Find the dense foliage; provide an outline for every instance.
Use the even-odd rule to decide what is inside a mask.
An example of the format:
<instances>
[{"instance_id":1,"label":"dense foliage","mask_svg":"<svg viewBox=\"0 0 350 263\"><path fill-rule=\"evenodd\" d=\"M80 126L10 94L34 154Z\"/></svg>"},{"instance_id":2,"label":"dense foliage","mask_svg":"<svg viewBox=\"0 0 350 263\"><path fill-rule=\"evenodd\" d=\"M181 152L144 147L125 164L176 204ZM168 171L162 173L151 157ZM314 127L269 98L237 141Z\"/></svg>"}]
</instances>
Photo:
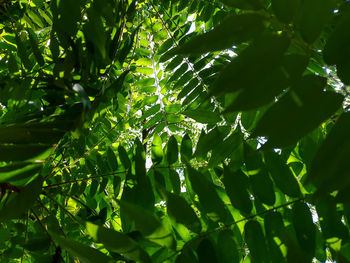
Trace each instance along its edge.
<instances>
[{"instance_id":1,"label":"dense foliage","mask_svg":"<svg viewBox=\"0 0 350 263\"><path fill-rule=\"evenodd\" d=\"M0 106L0 262L7 262L233 262L350 262L350 168L350 115L348 108L350 77L350 2L346 0L34 0L1 0L0 5Z\"/></svg>"}]
</instances>

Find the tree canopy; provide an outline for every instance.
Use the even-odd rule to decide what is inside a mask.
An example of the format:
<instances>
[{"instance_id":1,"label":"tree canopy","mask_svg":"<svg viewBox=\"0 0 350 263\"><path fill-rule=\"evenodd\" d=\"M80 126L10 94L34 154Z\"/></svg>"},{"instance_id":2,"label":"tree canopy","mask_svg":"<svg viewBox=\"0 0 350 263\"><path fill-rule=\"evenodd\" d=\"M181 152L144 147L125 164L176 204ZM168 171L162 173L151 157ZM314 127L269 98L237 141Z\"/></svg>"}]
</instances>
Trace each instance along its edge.
<instances>
[{"instance_id":1,"label":"tree canopy","mask_svg":"<svg viewBox=\"0 0 350 263\"><path fill-rule=\"evenodd\" d=\"M350 115L349 111L350 59L350 2L345 0L14 0L1 0L0 9L0 262L147 262L157 263L216 262L222 263L259 262L350 262Z\"/></svg>"}]
</instances>

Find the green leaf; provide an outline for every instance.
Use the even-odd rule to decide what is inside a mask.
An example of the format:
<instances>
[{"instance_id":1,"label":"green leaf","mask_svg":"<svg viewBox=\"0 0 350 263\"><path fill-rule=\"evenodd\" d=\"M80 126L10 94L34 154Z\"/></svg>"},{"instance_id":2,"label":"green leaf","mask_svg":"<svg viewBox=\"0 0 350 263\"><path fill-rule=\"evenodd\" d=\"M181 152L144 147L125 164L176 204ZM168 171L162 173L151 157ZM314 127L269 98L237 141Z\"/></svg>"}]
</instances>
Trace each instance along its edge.
<instances>
[{"instance_id":1,"label":"green leaf","mask_svg":"<svg viewBox=\"0 0 350 263\"><path fill-rule=\"evenodd\" d=\"M113 170L111 171L116 171L118 167L118 162L116 157L111 147L108 147L107 150L107 159L109 167Z\"/></svg>"},{"instance_id":2,"label":"green leaf","mask_svg":"<svg viewBox=\"0 0 350 263\"><path fill-rule=\"evenodd\" d=\"M279 94L289 86L288 80L286 75L282 68L278 67L278 68L273 69L266 75L260 81L259 85L255 85L250 88L245 89L239 92L235 99L226 108L226 112L235 111L249 110L258 108L274 101L275 97Z\"/></svg>"},{"instance_id":3,"label":"green leaf","mask_svg":"<svg viewBox=\"0 0 350 263\"><path fill-rule=\"evenodd\" d=\"M169 50L172 46L173 44L173 40L171 39L169 39L165 41L164 42L158 49L158 54L162 54Z\"/></svg>"},{"instance_id":4,"label":"green leaf","mask_svg":"<svg viewBox=\"0 0 350 263\"><path fill-rule=\"evenodd\" d=\"M284 56L283 61L283 67L285 70L289 78L289 81L292 83L296 81L302 77L302 74L305 70L308 65L309 61L309 57L299 54L289 54Z\"/></svg>"},{"instance_id":5,"label":"green leaf","mask_svg":"<svg viewBox=\"0 0 350 263\"><path fill-rule=\"evenodd\" d=\"M267 242L269 254L271 261L271 262L276 263L282 263L286 262L286 260L283 255L280 248L280 244L276 244L276 242L275 240L271 238L267 238Z\"/></svg>"},{"instance_id":6,"label":"green leaf","mask_svg":"<svg viewBox=\"0 0 350 263\"><path fill-rule=\"evenodd\" d=\"M254 195L255 196L259 198L262 202L270 206L272 206L275 202L276 201L275 194L272 181L268 174L266 170L262 170L256 174L250 175L250 179L252 188Z\"/></svg>"},{"instance_id":7,"label":"green leaf","mask_svg":"<svg viewBox=\"0 0 350 263\"><path fill-rule=\"evenodd\" d=\"M219 122L221 120L220 115L216 112L214 112L202 109L197 109L193 110L187 110L181 113L184 115L197 121L201 123L206 123L211 124Z\"/></svg>"},{"instance_id":8,"label":"green leaf","mask_svg":"<svg viewBox=\"0 0 350 263\"><path fill-rule=\"evenodd\" d=\"M162 143L163 143L161 138L158 134L154 134L153 136L152 147L152 161L155 163L160 163L163 158L164 153L163 155Z\"/></svg>"},{"instance_id":9,"label":"green leaf","mask_svg":"<svg viewBox=\"0 0 350 263\"><path fill-rule=\"evenodd\" d=\"M285 162L281 158L277 153L273 152L266 152L264 155L265 162L268 168L269 172L277 186L283 193L292 197L297 197L301 194L298 183L292 172Z\"/></svg>"},{"instance_id":10,"label":"green leaf","mask_svg":"<svg viewBox=\"0 0 350 263\"><path fill-rule=\"evenodd\" d=\"M245 235L245 239L248 245L249 250L252 258L255 262L269 262L269 255L264 235L262 229L260 225L257 221L250 221L245 224L244 231Z\"/></svg>"},{"instance_id":11,"label":"green leaf","mask_svg":"<svg viewBox=\"0 0 350 263\"><path fill-rule=\"evenodd\" d=\"M97 191L99 185L99 181L95 179L93 180L92 181L90 185L90 189L89 194L91 197L94 197Z\"/></svg>"},{"instance_id":12,"label":"green leaf","mask_svg":"<svg viewBox=\"0 0 350 263\"><path fill-rule=\"evenodd\" d=\"M11 52L9 55L8 64L8 66L10 73L14 73L18 71L18 66L17 61L15 57Z\"/></svg>"},{"instance_id":13,"label":"green leaf","mask_svg":"<svg viewBox=\"0 0 350 263\"><path fill-rule=\"evenodd\" d=\"M182 75L174 85L174 89L182 88L185 84L194 78L194 73L191 71L187 71L186 73Z\"/></svg>"},{"instance_id":14,"label":"green leaf","mask_svg":"<svg viewBox=\"0 0 350 263\"><path fill-rule=\"evenodd\" d=\"M253 10L262 8L262 5L260 1L258 0L221 0L221 2L228 6L233 8L246 9L250 10L253 9Z\"/></svg>"},{"instance_id":15,"label":"green leaf","mask_svg":"<svg viewBox=\"0 0 350 263\"><path fill-rule=\"evenodd\" d=\"M114 261L98 250L91 247L72 240L67 239L60 236L51 232L50 231L50 235L59 245L61 247L68 251L72 256L78 257L81 262L84 263L109 262L107 263L110 263Z\"/></svg>"},{"instance_id":16,"label":"green leaf","mask_svg":"<svg viewBox=\"0 0 350 263\"><path fill-rule=\"evenodd\" d=\"M173 190L175 194L179 194L181 191L181 182L179 176L179 175L175 170L171 169L169 171L169 177L171 184Z\"/></svg>"},{"instance_id":17,"label":"green leaf","mask_svg":"<svg viewBox=\"0 0 350 263\"><path fill-rule=\"evenodd\" d=\"M329 195L324 197L316 199L316 209L319 219L320 224L322 229L323 237L326 239L334 237L338 237L344 239L348 237L348 232L345 226L341 221L341 217L337 209L337 203L334 197Z\"/></svg>"},{"instance_id":18,"label":"green leaf","mask_svg":"<svg viewBox=\"0 0 350 263\"><path fill-rule=\"evenodd\" d=\"M58 30L67 34L70 36L76 35L75 34L77 30L78 21L80 20L81 14L81 8L80 3L81 1L60 0L58 6L58 11L60 15L58 18L58 20L54 22L54 25L58 27L57 28Z\"/></svg>"},{"instance_id":19,"label":"green leaf","mask_svg":"<svg viewBox=\"0 0 350 263\"><path fill-rule=\"evenodd\" d=\"M178 161L178 144L176 138L173 136L172 135L169 139L167 146L167 160L169 164L169 165L173 164Z\"/></svg>"},{"instance_id":20,"label":"green leaf","mask_svg":"<svg viewBox=\"0 0 350 263\"><path fill-rule=\"evenodd\" d=\"M266 214L264 218L264 222L265 232L267 236L271 238L276 237L278 237L283 243L285 240L285 229L282 216L279 212L271 212Z\"/></svg>"},{"instance_id":21,"label":"green leaf","mask_svg":"<svg viewBox=\"0 0 350 263\"><path fill-rule=\"evenodd\" d=\"M293 207L292 221L299 244L305 253L309 260L314 256L315 250L315 225L313 224L312 215L308 206L304 203L297 202L299 203L294 204Z\"/></svg>"},{"instance_id":22,"label":"green leaf","mask_svg":"<svg viewBox=\"0 0 350 263\"><path fill-rule=\"evenodd\" d=\"M121 213L124 213L135 226L137 230L141 231L141 232L147 239L162 246L165 246L170 248L173 247L174 243L173 237L171 231L166 228L154 215L142 207L122 200L120 200L119 203L121 209Z\"/></svg>"},{"instance_id":23,"label":"green leaf","mask_svg":"<svg viewBox=\"0 0 350 263\"><path fill-rule=\"evenodd\" d=\"M204 34L195 37L191 39L184 44L175 49L173 52L177 54L201 54L214 51L226 49L243 42L254 38L258 36L264 29L263 21L263 17L257 14L244 14L242 15L232 15L223 20L220 25L216 27L212 30Z\"/></svg>"},{"instance_id":24,"label":"green leaf","mask_svg":"<svg viewBox=\"0 0 350 263\"><path fill-rule=\"evenodd\" d=\"M227 158L236 150L242 145L242 138L241 133L236 131L229 136L224 140L215 145L213 149L211 157L209 161L209 166L213 167L219 163L224 161ZM226 146L230 145L230 147Z\"/></svg>"},{"instance_id":25,"label":"green leaf","mask_svg":"<svg viewBox=\"0 0 350 263\"><path fill-rule=\"evenodd\" d=\"M115 197L118 197L119 195L120 190L121 186L121 178L119 176L115 176L113 179L113 188Z\"/></svg>"},{"instance_id":26,"label":"green leaf","mask_svg":"<svg viewBox=\"0 0 350 263\"><path fill-rule=\"evenodd\" d=\"M218 237L217 241L216 248L217 253L216 254L218 258L218 262L225 263L236 263L240 262L239 248L234 238L234 233L230 230L226 230L224 231L220 231Z\"/></svg>"},{"instance_id":27,"label":"green leaf","mask_svg":"<svg viewBox=\"0 0 350 263\"><path fill-rule=\"evenodd\" d=\"M24 213L32 207L39 196L42 190L43 178L39 176L14 195L14 197L7 202L1 209L0 217L0 221L4 221L20 217Z\"/></svg>"},{"instance_id":28,"label":"green leaf","mask_svg":"<svg viewBox=\"0 0 350 263\"><path fill-rule=\"evenodd\" d=\"M272 0L271 3L272 9L280 21L284 23L288 23L292 21L298 10L301 1L299 0Z\"/></svg>"},{"instance_id":29,"label":"green leaf","mask_svg":"<svg viewBox=\"0 0 350 263\"><path fill-rule=\"evenodd\" d=\"M284 53L288 48L290 41L286 35L265 34L251 44L242 52L237 57L233 59L231 63L222 70L211 87L209 91L211 95L223 95L227 93L235 92L241 89L247 90L251 89L259 91L259 87L262 82L269 83L270 79L273 78L273 74L280 64L281 65Z\"/></svg>"},{"instance_id":30,"label":"green leaf","mask_svg":"<svg viewBox=\"0 0 350 263\"><path fill-rule=\"evenodd\" d=\"M155 125L162 120L163 117L163 113L162 112L158 112L157 114L150 118L150 120L149 120L144 124L143 128L145 129L153 127Z\"/></svg>"},{"instance_id":31,"label":"green leaf","mask_svg":"<svg viewBox=\"0 0 350 263\"><path fill-rule=\"evenodd\" d=\"M26 250L31 251L46 251L49 249L50 243L50 239L46 236L41 236L43 237L39 237L33 238L27 241L23 246Z\"/></svg>"},{"instance_id":32,"label":"green leaf","mask_svg":"<svg viewBox=\"0 0 350 263\"><path fill-rule=\"evenodd\" d=\"M297 82L295 86L278 101L267 110L260 120L252 134L252 137L261 136L265 136L269 138L268 142L264 146L265 150L272 148L280 148L289 146L296 142L314 129L333 114L337 110L341 107L344 97L339 94L331 92L321 92L326 83L326 79L312 75L307 75Z\"/></svg>"},{"instance_id":33,"label":"green leaf","mask_svg":"<svg viewBox=\"0 0 350 263\"><path fill-rule=\"evenodd\" d=\"M350 65L349 61L350 55L350 48L348 47L344 50L342 59L337 65L337 74L341 81L346 85L350 85L350 79L349 75L350 71Z\"/></svg>"},{"instance_id":34,"label":"green leaf","mask_svg":"<svg viewBox=\"0 0 350 263\"><path fill-rule=\"evenodd\" d=\"M151 86L154 85L155 81L155 79L153 78L144 78L146 79L142 79L135 82L134 85L135 85L139 87L147 86Z\"/></svg>"},{"instance_id":35,"label":"green leaf","mask_svg":"<svg viewBox=\"0 0 350 263\"><path fill-rule=\"evenodd\" d=\"M224 177L223 182L227 193L234 208L235 208L241 211L246 215L250 214L252 207L252 203L250 199L249 193L247 191L247 177L242 171L238 171L232 172L229 167L224 167Z\"/></svg>"},{"instance_id":36,"label":"green leaf","mask_svg":"<svg viewBox=\"0 0 350 263\"><path fill-rule=\"evenodd\" d=\"M153 69L148 67L137 67L136 70L136 72L147 75L152 75L153 73Z\"/></svg>"},{"instance_id":37,"label":"green leaf","mask_svg":"<svg viewBox=\"0 0 350 263\"><path fill-rule=\"evenodd\" d=\"M193 78L189 83L184 86L180 92L177 97L179 100L183 98L187 95L198 85L199 81L197 78Z\"/></svg>"},{"instance_id":38,"label":"green leaf","mask_svg":"<svg viewBox=\"0 0 350 263\"><path fill-rule=\"evenodd\" d=\"M37 37L35 33L32 29L28 28L27 30L29 37L29 38L31 45L32 50L35 57L39 65L42 66L46 63L45 62L42 55L40 50L39 49L38 45L38 41Z\"/></svg>"},{"instance_id":39,"label":"green leaf","mask_svg":"<svg viewBox=\"0 0 350 263\"><path fill-rule=\"evenodd\" d=\"M188 64L187 63L183 63L171 76L168 80L168 84L169 83L173 81L177 80L186 72L188 68Z\"/></svg>"},{"instance_id":40,"label":"green leaf","mask_svg":"<svg viewBox=\"0 0 350 263\"><path fill-rule=\"evenodd\" d=\"M192 148L193 148L191 139L187 133L182 139L180 149L181 161L185 163L189 162L192 158Z\"/></svg>"},{"instance_id":41,"label":"green leaf","mask_svg":"<svg viewBox=\"0 0 350 263\"><path fill-rule=\"evenodd\" d=\"M49 47L53 58L53 60L57 60L58 57L60 53L59 44L55 35L51 33L50 43Z\"/></svg>"},{"instance_id":42,"label":"green leaf","mask_svg":"<svg viewBox=\"0 0 350 263\"><path fill-rule=\"evenodd\" d=\"M199 220L197 216L185 199L178 195L168 192L166 193L167 201L167 210L170 216L172 216L175 220L175 221L184 225L193 232L198 233L201 231L201 225Z\"/></svg>"},{"instance_id":43,"label":"green leaf","mask_svg":"<svg viewBox=\"0 0 350 263\"><path fill-rule=\"evenodd\" d=\"M27 13L28 17L40 27L42 27L40 28L44 27L44 25L39 16L34 12L30 10L28 10Z\"/></svg>"},{"instance_id":44,"label":"green leaf","mask_svg":"<svg viewBox=\"0 0 350 263\"><path fill-rule=\"evenodd\" d=\"M302 2L300 9L299 27L300 34L307 43L313 43L317 39L325 25L329 22L332 16L333 10L335 7L335 2L337 1L331 0L320 0L322 1L314 0L306 0Z\"/></svg>"},{"instance_id":45,"label":"green leaf","mask_svg":"<svg viewBox=\"0 0 350 263\"><path fill-rule=\"evenodd\" d=\"M323 52L323 57L326 63L331 65L334 64L338 64L345 59L347 59L347 56L344 57L344 50L346 50L349 42L350 37L350 33L347 29L349 28L350 24L350 13L348 10L344 10L340 15L340 17L337 23L335 28L332 33L328 39Z\"/></svg>"},{"instance_id":46,"label":"green leaf","mask_svg":"<svg viewBox=\"0 0 350 263\"><path fill-rule=\"evenodd\" d=\"M25 179L32 177L39 171L42 166L41 164L30 164L26 163L22 164L23 163L19 164L9 165L1 167L0 168L0 183L6 182L10 182Z\"/></svg>"},{"instance_id":47,"label":"green leaf","mask_svg":"<svg viewBox=\"0 0 350 263\"><path fill-rule=\"evenodd\" d=\"M218 220L224 221L228 218L228 214L225 207L223 203L215 189L214 185L202 174L198 171L191 167L187 167L188 175L193 190L198 196L201 205L204 211L211 219L215 221L220 221Z\"/></svg>"},{"instance_id":48,"label":"green leaf","mask_svg":"<svg viewBox=\"0 0 350 263\"><path fill-rule=\"evenodd\" d=\"M348 112L342 114L321 146L313 159L306 183L311 183L318 187L317 191L319 195L323 195L339 189L343 188L350 183L349 178L348 166L350 153L349 151L350 139L348 131L350 128L350 113Z\"/></svg>"},{"instance_id":49,"label":"green leaf","mask_svg":"<svg viewBox=\"0 0 350 263\"><path fill-rule=\"evenodd\" d=\"M138 138L136 138L135 143L134 165L135 165L135 174L137 178L137 180L141 178L146 176L145 157L146 159L144 147Z\"/></svg>"},{"instance_id":50,"label":"green leaf","mask_svg":"<svg viewBox=\"0 0 350 263\"><path fill-rule=\"evenodd\" d=\"M29 59L29 55L27 51L26 46L22 39L22 37L18 34L16 34L15 38L17 47L17 51L20 58L24 66L27 70L31 70L33 66L31 61Z\"/></svg>"},{"instance_id":51,"label":"green leaf","mask_svg":"<svg viewBox=\"0 0 350 263\"><path fill-rule=\"evenodd\" d=\"M193 250L184 250L186 251L182 251L181 254L178 255L176 259L175 263L182 263L193 262L197 262L198 260L197 258L192 251Z\"/></svg>"},{"instance_id":52,"label":"green leaf","mask_svg":"<svg viewBox=\"0 0 350 263\"><path fill-rule=\"evenodd\" d=\"M181 107L181 105L179 104L173 104L169 105L166 105L164 108L165 112L172 114L177 113L180 111Z\"/></svg>"},{"instance_id":53,"label":"green leaf","mask_svg":"<svg viewBox=\"0 0 350 263\"><path fill-rule=\"evenodd\" d=\"M152 107L145 111L140 119L141 120L143 120L152 115L157 114L155 113L159 112L160 108L160 104L157 104L153 106Z\"/></svg>"},{"instance_id":54,"label":"green leaf","mask_svg":"<svg viewBox=\"0 0 350 263\"><path fill-rule=\"evenodd\" d=\"M203 131L198 141L195 153L194 155L197 159L198 160L202 160L206 159L207 153L211 150L217 145L221 143L222 143L224 137L229 133L230 129L230 127L226 126L216 126L216 127L206 134Z\"/></svg>"},{"instance_id":55,"label":"green leaf","mask_svg":"<svg viewBox=\"0 0 350 263\"><path fill-rule=\"evenodd\" d=\"M100 226L87 222L86 227L87 233L92 237L94 241L98 243L102 243L106 248L112 251L119 253L132 260L143 262L150 262L150 259L147 253L132 239L126 235L116 231Z\"/></svg>"},{"instance_id":56,"label":"green leaf","mask_svg":"<svg viewBox=\"0 0 350 263\"><path fill-rule=\"evenodd\" d=\"M152 64L152 60L148 58L141 58L139 59L135 62L137 66L151 66Z\"/></svg>"},{"instance_id":57,"label":"green leaf","mask_svg":"<svg viewBox=\"0 0 350 263\"><path fill-rule=\"evenodd\" d=\"M215 250L213 245L209 238L204 238L200 243L197 249L198 258L198 262L202 263L217 262L218 262Z\"/></svg>"},{"instance_id":58,"label":"green leaf","mask_svg":"<svg viewBox=\"0 0 350 263\"><path fill-rule=\"evenodd\" d=\"M250 182L254 195L260 199L264 203L271 206L275 203L275 193L272 181L267 172L263 164L261 154L255 150L250 146L246 142L244 145L244 154L247 173L250 178Z\"/></svg>"},{"instance_id":59,"label":"green leaf","mask_svg":"<svg viewBox=\"0 0 350 263\"><path fill-rule=\"evenodd\" d=\"M182 57L178 56L176 57L170 61L168 65L166 66L164 70L167 71L172 71L182 63L183 59Z\"/></svg>"},{"instance_id":60,"label":"green leaf","mask_svg":"<svg viewBox=\"0 0 350 263\"><path fill-rule=\"evenodd\" d=\"M67 130L56 128L56 125L69 125L69 123L49 122L44 123L36 122L37 123L25 124L14 124L3 127L0 128L0 143L15 144L25 144L29 143L48 144L52 144L57 143Z\"/></svg>"},{"instance_id":61,"label":"green leaf","mask_svg":"<svg viewBox=\"0 0 350 263\"><path fill-rule=\"evenodd\" d=\"M124 148L125 147L119 146L118 148L118 152L120 160L123 165L125 169L129 169L131 166L130 160L126 151Z\"/></svg>"}]
</instances>

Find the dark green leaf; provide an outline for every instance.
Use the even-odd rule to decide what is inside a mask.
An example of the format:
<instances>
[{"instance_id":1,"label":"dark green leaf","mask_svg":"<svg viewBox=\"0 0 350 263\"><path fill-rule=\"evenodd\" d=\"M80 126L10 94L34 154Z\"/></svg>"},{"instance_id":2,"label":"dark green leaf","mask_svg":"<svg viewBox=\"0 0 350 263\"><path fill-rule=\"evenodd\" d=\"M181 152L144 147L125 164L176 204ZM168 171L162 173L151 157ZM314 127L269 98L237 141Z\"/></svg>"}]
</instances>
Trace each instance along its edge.
<instances>
[{"instance_id":1,"label":"dark green leaf","mask_svg":"<svg viewBox=\"0 0 350 263\"><path fill-rule=\"evenodd\" d=\"M350 113L343 113L340 117L331 131L317 152L312 162L310 173L308 174L307 183L311 183L318 187L318 194L323 195L331 192L337 189L341 189L349 184L349 172L348 168L350 152L349 151L350 139L348 131L350 128Z\"/></svg>"},{"instance_id":2,"label":"dark green leaf","mask_svg":"<svg viewBox=\"0 0 350 263\"><path fill-rule=\"evenodd\" d=\"M257 221L250 221L245 224L244 230L245 234L245 239L248 245L249 249L252 259L256 262L269 262L269 255L264 235L262 229L260 225Z\"/></svg>"},{"instance_id":3,"label":"dark green leaf","mask_svg":"<svg viewBox=\"0 0 350 263\"><path fill-rule=\"evenodd\" d=\"M283 241L285 241L285 229L282 216L281 215L279 212L272 212L265 215L264 220L265 232L267 236L271 238L276 237L277 237Z\"/></svg>"},{"instance_id":4,"label":"dark green leaf","mask_svg":"<svg viewBox=\"0 0 350 263\"><path fill-rule=\"evenodd\" d=\"M72 36L76 33L77 27L77 23L79 20L81 16L81 12L80 1L79 1L60 0L58 6L58 11L60 15L57 20L55 24L56 25L58 30Z\"/></svg>"},{"instance_id":5,"label":"dark green leaf","mask_svg":"<svg viewBox=\"0 0 350 263\"><path fill-rule=\"evenodd\" d=\"M210 93L213 95L221 95L234 92L243 89L248 90L250 89L259 90L258 88L263 81L269 82L272 77L271 73L275 71L282 62L284 52L287 50L290 41L286 35L281 35L265 34L251 44L222 71L214 83L210 88Z\"/></svg>"},{"instance_id":6,"label":"dark green leaf","mask_svg":"<svg viewBox=\"0 0 350 263\"><path fill-rule=\"evenodd\" d=\"M31 45L32 50L35 57L39 65L42 66L46 63L45 62L42 55L40 50L39 49L38 45L38 41L37 37L35 33L32 29L28 28L27 30L28 32L29 38Z\"/></svg>"},{"instance_id":7,"label":"dark green leaf","mask_svg":"<svg viewBox=\"0 0 350 263\"><path fill-rule=\"evenodd\" d=\"M103 243L109 250L117 252L133 260L144 262L150 262L149 256L134 240L130 238L126 235L116 231L87 222L86 225L86 229L88 233L93 239L96 243Z\"/></svg>"},{"instance_id":8,"label":"dark green leaf","mask_svg":"<svg viewBox=\"0 0 350 263\"><path fill-rule=\"evenodd\" d=\"M349 28L350 24L350 14L349 10L344 10L344 13L342 13L340 18L337 23L335 28L331 35L328 39L325 47L323 51L323 56L326 63L330 64L339 64L342 60L347 59L347 55L344 59L344 50L346 50L349 42L350 37L350 33L347 29Z\"/></svg>"},{"instance_id":9,"label":"dark green leaf","mask_svg":"<svg viewBox=\"0 0 350 263\"><path fill-rule=\"evenodd\" d=\"M230 230L226 230L224 231L220 231L217 241L216 247L218 262L223 263L236 263L240 262L240 256L238 250L239 249L235 240L234 239L234 233Z\"/></svg>"},{"instance_id":10,"label":"dark green leaf","mask_svg":"<svg viewBox=\"0 0 350 263\"><path fill-rule=\"evenodd\" d=\"M121 213L125 213L131 222L135 225L136 229L140 231L149 240L162 246L170 247L171 248L174 244L172 233L155 217L151 213L140 206L124 201L120 200L119 202L121 210Z\"/></svg>"},{"instance_id":11,"label":"dark green leaf","mask_svg":"<svg viewBox=\"0 0 350 263\"><path fill-rule=\"evenodd\" d=\"M228 218L228 214L222 200L219 198L218 194L215 189L214 185L202 174L196 170L188 166L188 174L191 185L195 193L197 193L200 201L201 205L206 213L212 220L216 221L220 220L224 221Z\"/></svg>"},{"instance_id":12,"label":"dark green leaf","mask_svg":"<svg viewBox=\"0 0 350 263\"><path fill-rule=\"evenodd\" d=\"M201 226L200 222L195 213L188 203L187 203L185 199L178 195L176 195L168 192L166 193L167 199L167 210L169 214L173 217L174 217L175 221L184 225L192 231L198 234L201 230Z\"/></svg>"},{"instance_id":13,"label":"dark green leaf","mask_svg":"<svg viewBox=\"0 0 350 263\"><path fill-rule=\"evenodd\" d=\"M107 159L109 167L113 170L111 171L116 171L118 167L118 162L116 157L111 147L108 147L107 152Z\"/></svg>"},{"instance_id":14,"label":"dark green leaf","mask_svg":"<svg viewBox=\"0 0 350 263\"><path fill-rule=\"evenodd\" d=\"M180 150L181 157L181 161L187 163L185 162L189 162L192 158L192 143L191 139L187 133L183 138L181 143Z\"/></svg>"},{"instance_id":15,"label":"dark green leaf","mask_svg":"<svg viewBox=\"0 0 350 263\"><path fill-rule=\"evenodd\" d=\"M232 15L226 18L220 25L216 27L212 30L204 34L195 37L191 39L187 42L174 50L173 52L179 54L202 54L208 52L229 48L240 43L254 38L258 36L264 29L263 21L263 17L259 15L255 14L245 14L241 15Z\"/></svg>"},{"instance_id":16,"label":"dark green leaf","mask_svg":"<svg viewBox=\"0 0 350 263\"><path fill-rule=\"evenodd\" d=\"M15 57L12 53L10 53L8 61L8 66L10 73L14 73L18 71L18 66L17 61Z\"/></svg>"},{"instance_id":17,"label":"dark green leaf","mask_svg":"<svg viewBox=\"0 0 350 263\"><path fill-rule=\"evenodd\" d=\"M326 239L334 237L338 237L344 240L348 236L348 232L345 227L341 221L341 217L337 210L335 198L329 195L324 197L316 199L316 209L319 219L320 224L322 229L323 237Z\"/></svg>"},{"instance_id":18,"label":"dark green leaf","mask_svg":"<svg viewBox=\"0 0 350 263\"><path fill-rule=\"evenodd\" d=\"M65 249L73 256L74 256L78 257L81 262L86 263L106 262L110 263L114 261L98 250L91 247L72 240L67 239L53 233L50 233L50 235L61 247Z\"/></svg>"},{"instance_id":19,"label":"dark green leaf","mask_svg":"<svg viewBox=\"0 0 350 263\"><path fill-rule=\"evenodd\" d=\"M216 112L209 111L201 109L197 109L193 110L187 110L181 113L184 114L186 116L191 118L201 123L217 123L221 119L219 114Z\"/></svg>"},{"instance_id":20,"label":"dark green leaf","mask_svg":"<svg viewBox=\"0 0 350 263\"><path fill-rule=\"evenodd\" d=\"M11 199L1 208L0 221L4 221L16 218L20 216L33 206L36 200L39 196L42 190L43 179L39 176L27 185L22 189Z\"/></svg>"},{"instance_id":21,"label":"dark green leaf","mask_svg":"<svg viewBox=\"0 0 350 263\"><path fill-rule=\"evenodd\" d=\"M119 146L118 149L119 156L120 160L123 165L125 169L129 169L131 165L130 160L126 151L124 148L125 147Z\"/></svg>"},{"instance_id":22,"label":"dark green leaf","mask_svg":"<svg viewBox=\"0 0 350 263\"><path fill-rule=\"evenodd\" d=\"M249 215L251 211L252 207L252 203L250 199L249 193L247 191L247 179L246 175L239 170L239 171L232 172L229 167L224 167L224 178L223 182L225 186L225 189L229 197L234 208L238 209L244 213Z\"/></svg>"},{"instance_id":23,"label":"dark green leaf","mask_svg":"<svg viewBox=\"0 0 350 263\"><path fill-rule=\"evenodd\" d=\"M39 171L42 166L41 164L31 164L26 163L22 164L8 165L0 168L0 182L8 182L20 180L25 179L32 177Z\"/></svg>"},{"instance_id":24,"label":"dark green leaf","mask_svg":"<svg viewBox=\"0 0 350 263\"><path fill-rule=\"evenodd\" d=\"M311 43L317 39L326 23L328 23L331 18L333 10L336 1L332 0L304 0L301 5L299 23L299 30L303 38L306 42Z\"/></svg>"},{"instance_id":25,"label":"dark green leaf","mask_svg":"<svg viewBox=\"0 0 350 263\"><path fill-rule=\"evenodd\" d=\"M274 204L276 199L272 181L268 174L266 170L262 170L256 174L250 175L250 179L252 188L254 195L255 196L257 197L264 203L271 206Z\"/></svg>"},{"instance_id":26,"label":"dark green leaf","mask_svg":"<svg viewBox=\"0 0 350 263\"><path fill-rule=\"evenodd\" d=\"M264 154L265 162L269 171L269 172L277 186L284 193L292 197L297 197L301 195L298 183L292 172L285 162L284 163L280 156L274 152L268 152Z\"/></svg>"},{"instance_id":27,"label":"dark green leaf","mask_svg":"<svg viewBox=\"0 0 350 263\"><path fill-rule=\"evenodd\" d=\"M31 70L33 66L31 60L30 62L29 56L27 51L26 46L22 39L22 37L17 34L16 33L15 41L16 39L17 50L18 54L21 59L22 62L24 66L27 70Z\"/></svg>"},{"instance_id":28,"label":"dark green leaf","mask_svg":"<svg viewBox=\"0 0 350 263\"><path fill-rule=\"evenodd\" d=\"M176 138L173 136L172 135L169 139L167 146L167 160L169 164L170 165L176 163L178 159L178 144Z\"/></svg>"},{"instance_id":29,"label":"dark green leaf","mask_svg":"<svg viewBox=\"0 0 350 263\"><path fill-rule=\"evenodd\" d=\"M209 263L214 262L212 263L218 262L213 244L212 243L209 238L204 238L200 243L197 249L198 258L198 262L201 263Z\"/></svg>"},{"instance_id":30,"label":"dark green leaf","mask_svg":"<svg viewBox=\"0 0 350 263\"><path fill-rule=\"evenodd\" d=\"M292 21L295 15L298 10L300 4L300 0L273 0L271 1L272 9L280 21L285 22L283 23L288 23Z\"/></svg>"},{"instance_id":31,"label":"dark green leaf","mask_svg":"<svg viewBox=\"0 0 350 263\"><path fill-rule=\"evenodd\" d=\"M292 221L298 241L300 246L304 251L307 257L311 259L314 255L315 251L315 225L313 224L312 215L308 206L304 203L297 202L299 203L294 204L293 208L293 212Z\"/></svg>"},{"instance_id":32,"label":"dark green leaf","mask_svg":"<svg viewBox=\"0 0 350 263\"><path fill-rule=\"evenodd\" d=\"M339 94L331 92L322 92L326 80L320 77L312 75L307 75L298 82L295 87L282 97L279 101L266 111L260 120L252 135L253 137L258 136L266 136L270 139L264 147L265 149L283 147L291 145L311 131L328 118L340 107L343 101L343 96Z\"/></svg>"}]
</instances>

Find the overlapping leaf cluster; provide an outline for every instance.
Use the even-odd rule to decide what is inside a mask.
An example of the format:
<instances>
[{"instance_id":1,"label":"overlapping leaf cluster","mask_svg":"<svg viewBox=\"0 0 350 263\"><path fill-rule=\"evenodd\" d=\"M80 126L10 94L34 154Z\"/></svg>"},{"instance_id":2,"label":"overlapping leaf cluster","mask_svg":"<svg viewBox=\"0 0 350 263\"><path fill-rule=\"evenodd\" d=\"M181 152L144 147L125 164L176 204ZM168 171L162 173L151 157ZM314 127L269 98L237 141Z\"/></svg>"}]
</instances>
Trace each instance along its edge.
<instances>
[{"instance_id":1,"label":"overlapping leaf cluster","mask_svg":"<svg viewBox=\"0 0 350 263\"><path fill-rule=\"evenodd\" d=\"M209 1L161 0L136 1L126 0L45 0L0 2L1 39L0 80L1 125L0 130L0 262L147 262L326 262L350 262L349 222L350 218L349 187L350 116L348 112L348 87L350 81L349 46L350 6L347 0L218 0Z\"/></svg>"}]
</instances>

